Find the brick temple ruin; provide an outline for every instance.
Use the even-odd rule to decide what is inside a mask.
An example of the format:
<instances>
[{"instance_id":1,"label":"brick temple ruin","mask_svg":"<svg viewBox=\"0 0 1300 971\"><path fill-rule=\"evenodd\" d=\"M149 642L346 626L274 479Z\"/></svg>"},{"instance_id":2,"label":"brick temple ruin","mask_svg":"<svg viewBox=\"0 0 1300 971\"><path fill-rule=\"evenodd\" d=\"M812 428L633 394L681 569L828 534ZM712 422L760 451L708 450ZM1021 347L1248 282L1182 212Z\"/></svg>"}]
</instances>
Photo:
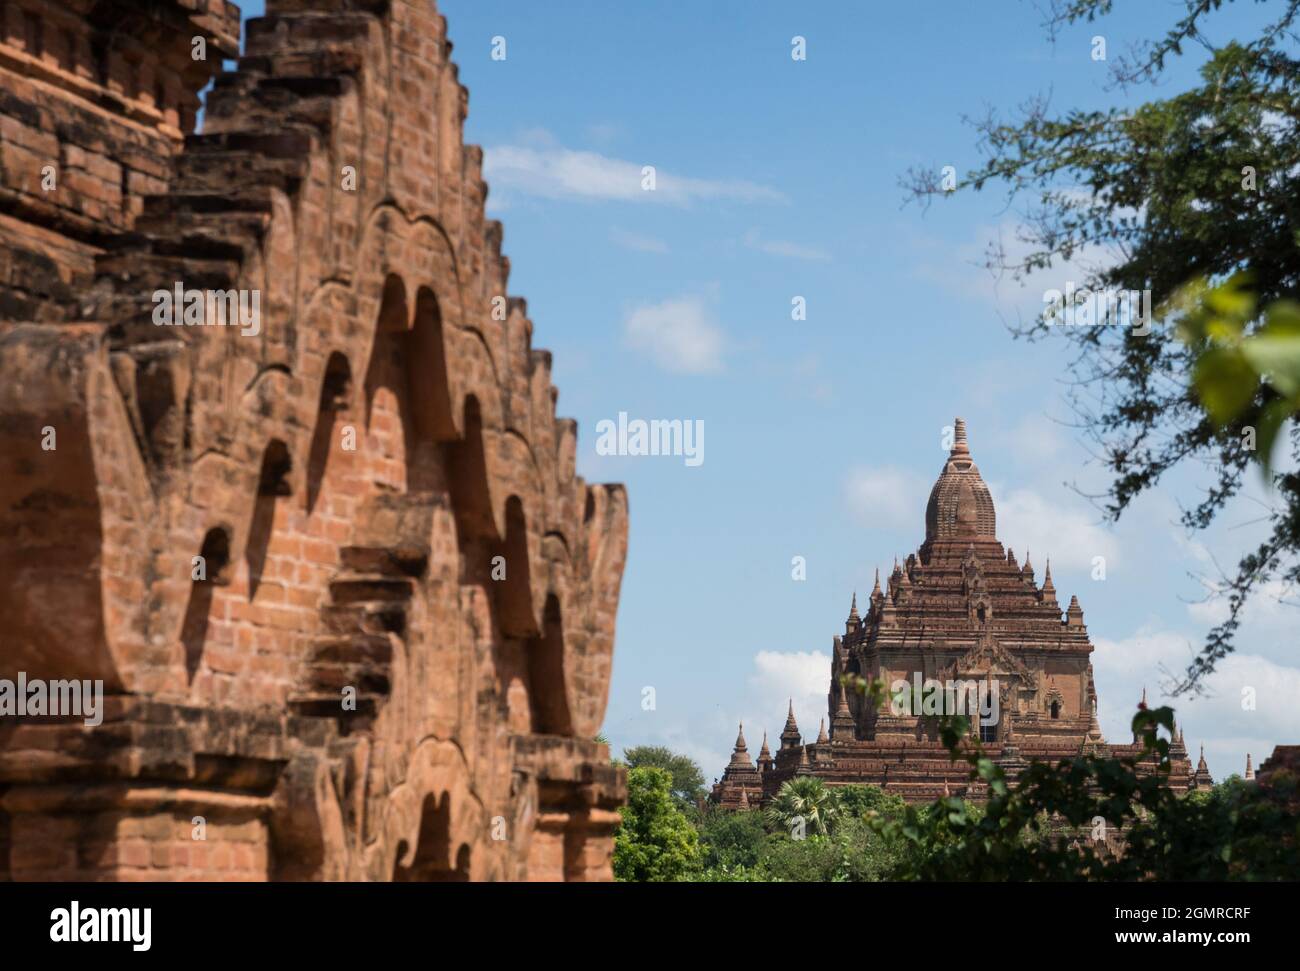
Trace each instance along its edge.
<instances>
[{"instance_id":1,"label":"brick temple ruin","mask_svg":"<svg viewBox=\"0 0 1300 971\"><path fill-rule=\"evenodd\" d=\"M996 720L985 726L973 710L972 730L1012 783L1031 760L1059 761L1084 753L1136 758L1140 743L1108 744L1098 727L1090 642L1077 596L1061 611L1048 563L1039 586L1027 552L1023 564L997 540L995 507L971 455L964 421L956 419L951 452L929 496L925 514L925 541L902 565L896 562L883 591L878 576L863 615L854 596L843 634L833 638L827 717L822 719L816 740L805 745L791 706L775 754L764 737L756 763L749 756L742 726L729 764L711 792L713 801L727 808L755 808L776 794L784 782L801 775L817 776L830 785L871 784L915 802L928 802L946 795L987 798L987 785L971 781L969 764L953 760L939 738L937 722L923 708L879 709L840 682L846 676L908 682L963 682L996 690ZM1180 730L1172 742L1170 786L1184 790L1213 784L1203 753L1193 769ZM991 694L985 709L994 711Z\"/></svg>"},{"instance_id":2,"label":"brick temple ruin","mask_svg":"<svg viewBox=\"0 0 1300 971\"><path fill-rule=\"evenodd\" d=\"M501 224L485 218L481 150L461 141L468 104L434 0L269 0L239 55L240 11L224 0L2 0L0 29L0 680L103 682L102 723L37 711L0 718L0 880L606 880L626 777L594 739L605 710L628 524L623 488L589 485L575 475L576 423L557 417L550 353L535 348L525 301L508 297ZM213 296L256 295L256 327L215 320ZM185 303L181 326L154 323L161 293ZM195 132L200 92L210 81L201 134Z\"/></svg>"}]
</instances>

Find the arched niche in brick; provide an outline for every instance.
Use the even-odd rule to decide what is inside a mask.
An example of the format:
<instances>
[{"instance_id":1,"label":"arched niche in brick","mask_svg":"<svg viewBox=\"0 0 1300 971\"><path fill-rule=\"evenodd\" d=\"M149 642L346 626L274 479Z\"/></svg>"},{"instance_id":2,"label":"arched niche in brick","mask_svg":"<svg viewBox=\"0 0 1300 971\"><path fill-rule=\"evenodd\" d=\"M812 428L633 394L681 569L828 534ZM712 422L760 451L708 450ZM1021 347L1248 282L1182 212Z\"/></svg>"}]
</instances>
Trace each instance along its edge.
<instances>
[{"instance_id":1,"label":"arched niche in brick","mask_svg":"<svg viewBox=\"0 0 1300 971\"><path fill-rule=\"evenodd\" d=\"M258 478L257 493L245 548L245 557L248 573L248 595L250 602L254 600L260 582L273 529L277 500L291 494L290 474L292 467L291 457L285 442L273 438L265 448Z\"/></svg>"},{"instance_id":2,"label":"arched niche in brick","mask_svg":"<svg viewBox=\"0 0 1300 971\"><path fill-rule=\"evenodd\" d=\"M477 398L471 395L464 400L464 439L448 444L446 451L449 485L462 544L478 539L499 540L491 506L483 432L482 414Z\"/></svg>"},{"instance_id":3,"label":"arched niche in brick","mask_svg":"<svg viewBox=\"0 0 1300 971\"><path fill-rule=\"evenodd\" d=\"M327 361L321 384L316 423L309 452L306 488L307 513L311 514L314 510L327 469L329 457L335 445L335 437L340 418L346 414L351 400L352 386L351 365L343 353L335 351Z\"/></svg>"},{"instance_id":4,"label":"arched niche in brick","mask_svg":"<svg viewBox=\"0 0 1300 971\"><path fill-rule=\"evenodd\" d=\"M422 287L417 291L413 326L409 335L407 360L412 375L418 375L419 380L411 382L411 405L415 428L421 438L439 442L453 441L457 435L452 415L441 310L436 296L430 288Z\"/></svg>"},{"instance_id":5,"label":"arched niche in brick","mask_svg":"<svg viewBox=\"0 0 1300 971\"><path fill-rule=\"evenodd\" d=\"M518 496L510 496L506 505L506 534L502 542L492 543L493 570L496 570L495 557L502 557L505 570L505 579L498 579L494 571L492 586L498 624L504 636L512 638L536 637L539 633L532 608L531 573L528 551L526 517L522 501Z\"/></svg>"},{"instance_id":6,"label":"arched niche in brick","mask_svg":"<svg viewBox=\"0 0 1300 971\"><path fill-rule=\"evenodd\" d=\"M444 792L439 796L432 792L426 795L422 803L420 824L413 858L409 866L403 866L401 861L408 851L405 842L399 845L393 876L393 882L468 882L470 875L470 846L462 844L453 851L451 832L451 792Z\"/></svg>"},{"instance_id":7,"label":"arched niche in brick","mask_svg":"<svg viewBox=\"0 0 1300 971\"><path fill-rule=\"evenodd\" d=\"M181 628L181 636L188 682L192 682L199 666L207 636L209 618L215 587L229 583L231 540L230 531L225 527L214 527L206 533L197 558L190 561L191 591Z\"/></svg>"},{"instance_id":8,"label":"arched niche in brick","mask_svg":"<svg viewBox=\"0 0 1300 971\"><path fill-rule=\"evenodd\" d=\"M445 485L441 471L442 455L438 444L455 440L457 433L452 419L441 313L436 296L430 288L422 287L417 291L412 328L400 338L402 364L405 370L406 397L403 403L403 428L406 440L407 486L409 492L426 493L436 491Z\"/></svg>"},{"instance_id":9,"label":"arched niche in brick","mask_svg":"<svg viewBox=\"0 0 1300 971\"><path fill-rule=\"evenodd\" d=\"M423 286L416 292L413 311L408 316L408 302L404 284L399 277L390 276L385 284L370 361L366 375L367 429L373 426L376 391L385 387L396 400L400 418L405 481L401 484L407 492L429 494L445 488L439 444L455 441L457 432L452 413L442 316L438 300L432 289Z\"/></svg>"},{"instance_id":10,"label":"arched niche in brick","mask_svg":"<svg viewBox=\"0 0 1300 971\"><path fill-rule=\"evenodd\" d=\"M529 675L529 695L532 709L533 731L539 734L572 736L573 729L565 676L564 653L564 633L559 599L553 594L547 597L544 613L544 624L541 636L531 639L527 645L527 663Z\"/></svg>"}]
</instances>

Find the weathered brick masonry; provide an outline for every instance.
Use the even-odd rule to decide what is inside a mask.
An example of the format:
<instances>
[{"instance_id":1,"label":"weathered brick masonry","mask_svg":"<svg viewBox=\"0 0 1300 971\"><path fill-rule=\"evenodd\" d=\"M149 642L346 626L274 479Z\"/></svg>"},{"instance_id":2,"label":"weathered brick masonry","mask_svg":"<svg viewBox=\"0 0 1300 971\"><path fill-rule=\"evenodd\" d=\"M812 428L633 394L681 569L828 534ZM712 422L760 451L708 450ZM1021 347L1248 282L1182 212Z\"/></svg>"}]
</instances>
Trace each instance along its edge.
<instances>
[{"instance_id":1,"label":"weathered brick masonry","mask_svg":"<svg viewBox=\"0 0 1300 971\"><path fill-rule=\"evenodd\" d=\"M108 698L102 726L67 717L0 719L0 879L606 879L624 779L594 738L606 704L627 524L625 492L575 477L576 423L556 418L549 353L534 349L525 302L509 298L501 225L485 219L480 149L461 142L467 101L433 0L269 0L267 16L251 22L237 71L221 73L221 59L238 57L239 10L221 0L0 0L0 677L103 679ZM155 326L153 293L175 288L261 293L257 336L226 326ZM200 89L215 75L201 134L192 134ZM204 38L207 60L194 60L194 38Z\"/></svg>"}]
</instances>

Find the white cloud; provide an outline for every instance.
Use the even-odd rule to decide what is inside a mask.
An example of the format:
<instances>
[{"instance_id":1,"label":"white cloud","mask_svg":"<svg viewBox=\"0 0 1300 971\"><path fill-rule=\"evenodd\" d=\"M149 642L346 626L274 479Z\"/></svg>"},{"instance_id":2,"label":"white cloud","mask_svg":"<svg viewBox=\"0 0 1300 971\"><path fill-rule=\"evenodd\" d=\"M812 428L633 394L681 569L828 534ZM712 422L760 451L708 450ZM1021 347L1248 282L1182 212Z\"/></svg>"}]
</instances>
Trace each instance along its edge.
<instances>
[{"instance_id":1,"label":"white cloud","mask_svg":"<svg viewBox=\"0 0 1300 971\"><path fill-rule=\"evenodd\" d=\"M850 470L845 486L845 497L850 510L855 519L864 526L892 528L901 520L918 521L922 511L918 506L918 496L928 496L929 483L923 481L915 473L890 466L882 467L856 467Z\"/></svg>"},{"instance_id":2,"label":"white cloud","mask_svg":"<svg viewBox=\"0 0 1300 971\"><path fill-rule=\"evenodd\" d=\"M1150 706L1167 704L1174 707L1193 761L1198 757L1200 745L1204 743L1208 764L1216 780L1243 771L1246 752L1251 753L1257 768L1277 744L1293 743L1300 735L1300 669L1253 654L1233 653L1219 662L1214 673L1204 681L1205 694L1168 699L1162 689L1170 674L1180 675L1199 648L1199 640L1174 631L1146 629L1123 640L1096 638L1093 662L1099 697L1099 721L1109 741L1124 743L1131 740L1130 722L1144 685ZM1253 707L1243 704L1243 697L1253 698Z\"/></svg>"},{"instance_id":3,"label":"white cloud","mask_svg":"<svg viewBox=\"0 0 1300 971\"><path fill-rule=\"evenodd\" d=\"M833 387L831 381L823 374L820 359L815 353L808 353L796 359L791 366L791 373L795 386L799 392L818 402L826 403L833 398Z\"/></svg>"},{"instance_id":4,"label":"white cloud","mask_svg":"<svg viewBox=\"0 0 1300 971\"><path fill-rule=\"evenodd\" d=\"M624 323L624 333L629 347L648 353L663 369L676 373L699 374L721 370L724 345L723 334L705 300L697 296L686 296L640 307L629 312Z\"/></svg>"},{"instance_id":5,"label":"white cloud","mask_svg":"<svg viewBox=\"0 0 1300 971\"><path fill-rule=\"evenodd\" d=\"M611 241L624 248L641 252L664 254L669 253L669 247L665 242L656 238L614 228L610 233Z\"/></svg>"},{"instance_id":6,"label":"white cloud","mask_svg":"<svg viewBox=\"0 0 1300 971\"><path fill-rule=\"evenodd\" d=\"M1242 634L1259 636L1274 635L1294 632L1300 624L1300 594L1292 584L1274 580L1261 586L1247 602L1240 614ZM1229 615L1229 606L1226 594L1217 586L1206 581L1207 599L1188 604L1188 612L1192 619L1209 627L1223 622Z\"/></svg>"},{"instance_id":7,"label":"white cloud","mask_svg":"<svg viewBox=\"0 0 1300 971\"><path fill-rule=\"evenodd\" d=\"M501 145L485 150L483 172L494 191L507 191L553 199L586 199L665 203L682 207L701 200L726 200L749 203L777 203L786 201L781 193L769 187L745 180L711 180L678 175L656 166L654 191L643 188L643 166L653 162L637 162L612 158L595 152L565 148L535 133L526 140L532 144Z\"/></svg>"},{"instance_id":8,"label":"white cloud","mask_svg":"<svg viewBox=\"0 0 1300 971\"><path fill-rule=\"evenodd\" d=\"M926 255L914 270L917 276L955 294L996 308L1004 319L1026 324L1035 319L1045 306L1044 295L1049 289L1064 290L1067 280L1081 286L1095 269L1110 262L1101 247L1087 247L1066 262L1058 261L1049 269L1036 270L1017 281L1010 272L988 269L987 262L991 251L1001 253L1002 263L1015 265L1039 249L1022 239L1025 227L1008 221L980 227L972 240L954 247L943 240L918 238L914 240ZM937 253L942 262L934 261Z\"/></svg>"},{"instance_id":9,"label":"white cloud","mask_svg":"<svg viewBox=\"0 0 1300 971\"><path fill-rule=\"evenodd\" d=\"M801 733L806 741L815 740L820 720L826 716L831 664L830 654L819 652L783 652L763 649L753 657L753 667L739 696L707 713L670 712L662 696L659 716L636 730L634 742L617 738L616 752L631 744L660 744L695 759L709 781L720 777L730 758L739 723L743 723L750 760L757 759L765 731L772 751L779 747L779 736L785 724L788 704L792 702ZM621 736L616 727L609 726L611 736Z\"/></svg>"},{"instance_id":10,"label":"white cloud","mask_svg":"<svg viewBox=\"0 0 1300 971\"><path fill-rule=\"evenodd\" d=\"M827 714L827 696L830 684L831 660L829 654L815 651L789 652L762 650L754 656L754 669L747 681L747 691L739 713L733 713L732 722L744 721L751 758L757 755L764 731L768 732L769 744L774 751L779 745L778 737L784 726L789 704L793 704L797 722L806 742L816 739L819 722ZM734 740L734 734L727 739L728 743Z\"/></svg>"},{"instance_id":11,"label":"white cloud","mask_svg":"<svg viewBox=\"0 0 1300 971\"><path fill-rule=\"evenodd\" d=\"M1007 427L996 423L986 432L994 444L1015 454L1017 458L1027 463L1035 462L1055 471L1068 444L1062 424L1043 413L1029 413L1020 418L1013 426Z\"/></svg>"},{"instance_id":12,"label":"white cloud","mask_svg":"<svg viewBox=\"0 0 1300 971\"><path fill-rule=\"evenodd\" d=\"M1091 570L1095 556L1105 557L1107 571L1113 569L1117 561L1118 545L1115 536L1095 521L1096 510L1075 506L1067 495L1050 501L1031 488L1017 488L1005 493L991 486L997 514L997 533L1000 541L1016 550L1022 562L1026 552L1030 553L1040 574L1048 557L1061 568Z\"/></svg>"},{"instance_id":13,"label":"white cloud","mask_svg":"<svg viewBox=\"0 0 1300 971\"><path fill-rule=\"evenodd\" d=\"M809 261L829 261L831 258L829 254L819 249L789 242L774 240L763 240L757 230L749 230L742 239L743 244L748 248L771 255Z\"/></svg>"}]
</instances>

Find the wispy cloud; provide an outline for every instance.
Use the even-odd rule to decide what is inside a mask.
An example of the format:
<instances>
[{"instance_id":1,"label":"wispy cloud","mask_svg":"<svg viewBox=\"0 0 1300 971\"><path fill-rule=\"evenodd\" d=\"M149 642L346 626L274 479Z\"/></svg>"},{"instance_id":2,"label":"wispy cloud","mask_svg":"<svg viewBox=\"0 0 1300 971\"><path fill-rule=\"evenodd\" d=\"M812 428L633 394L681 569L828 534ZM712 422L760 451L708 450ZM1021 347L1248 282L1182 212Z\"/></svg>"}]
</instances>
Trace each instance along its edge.
<instances>
[{"instance_id":1,"label":"wispy cloud","mask_svg":"<svg viewBox=\"0 0 1300 971\"><path fill-rule=\"evenodd\" d=\"M747 248L770 255L808 261L828 261L832 258L828 253L820 249L784 241L762 239L757 230L751 230L742 237L742 242Z\"/></svg>"},{"instance_id":2,"label":"wispy cloud","mask_svg":"<svg viewBox=\"0 0 1300 971\"><path fill-rule=\"evenodd\" d=\"M875 467L858 466L850 470L844 488L845 499L853 518L863 526L893 528L901 521L918 522L922 511L917 499L928 494L929 485L917 473L889 466Z\"/></svg>"},{"instance_id":3,"label":"wispy cloud","mask_svg":"<svg viewBox=\"0 0 1300 971\"><path fill-rule=\"evenodd\" d=\"M656 238L615 228L610 231L610 239L617 245L627 249L642 252L661 254L669 253L669 248L666 242Z\"/></svg>"},{"instance_id":4,"label":"wispy cloud","mask_svg":"<svg viewBox=\"0 0 1300 971\"><path fill-rule=\"evenodd\" d=\"M1300 707L1293 702L1300 694L1300 669L1251 654L1235 653L1220 661L1215 672L1206 679L1204 696L1172 699L1163 696L1161 687L1169 673L1180 674L1197 651L1200 642L1174 630L1144 629L1121 641L1096 637L1093 661L1099 697L1099 718L1104 732L1113 743L1131 740L1130 722L1144 683L1148 690L1148 705L1169 704L1175 708L1179 724L1184 727L1191 758L1195 761L1202 742L1215 779L1243 771L1246 752L1252 753L1257 767L1276 745L1293 740L1300 732Z\"/></svg>"},{"instance_id":5,"label":"wispy cloud","mask_svg":"<svg viewBox=\"0 0 1300 971\"><path fill-rule=\"evenodd\" d=\"M689 295L637 307L628 313L624 322L624 333L628 346L648 354L664 369L674 373L699 374L720 371L723 365L724 336L709 305L703 297Z\"/></svg>"},{"instance_id":6,"label":"wispy cloud","mask_svg":"<svg viewBox=\"0 0 1300 971\"><path fill-rule=\"evenodd\" d=\"M1058 567L1092 571L1095 557L1104 557L1107 570L1113 570L1119 557L1119 545L1114 535L1096 521L1096 512L1082 504L1074 505L1068 496L1055 496L1050 500L1032 488L1017 488L1004 492L995 485L991 487L997 514L997 533L1002 542L1014 548L1023 560L1026 553L1031 554L1040 580L1047 558Z\"/></svg>"},{"instance_id":7,"label":"wispy cloud","mask_svg":"<svg viewBox=\"0 0 1300 971\"><path fill-rule=\"evenodd\" d=\"M783 652L764 650L754 656L754 671L749 680L749 700L754 710L750 717L754 725L782 725L789 705L792 701L803 734L809 740L815 739L818 719L826 715L831 672L831 657L827 654L815 651L799 652Z\"/></svg>"},{"instance_id":8,"label":"wispy cloud","mask_svg":"<svg viewBox=\"0 0 1300 971\"><path fill-rule=\"evenodd\" d=\"M778 203L786 201L784 195L772 188L747 180L697 178L677 174L657 165L654 160L636 161L613 158L596 152L566 148L539 133L533 133L526 144L503 145L485 149L484 174L494 192L516 193L552 199L577 199L656 203L687 207L694 202L716 200L752 203ZM648 165L655 168L653 190L646 189L643 168Z\"/></svg>"},{"instance_id":9,"label":"wispy cloud","mask_svg":"<svg viewBox=\"0 0 1300 971\"><path fill-rule=\"evenodd\" d=\"M951 240L913 235L911 242L921 255L914 269L915 276L961 298L992 307L1006 321L1024 325L1037 318L1045 306L1044 295L1049 289L1063 290L1069 280L1080 286L1100 267L1114 261L1101 246L1084 247L1068 261L1058 261L1050 268L1036 270L1017 280L1011 272L991 269L987 264L992 253L1001 254L999 262L1008 265L1018 264L1039 248L1026 240L1026 228L1013 220L979 227L973 238L954 246Z\"/></svg>"}]
</instances>

